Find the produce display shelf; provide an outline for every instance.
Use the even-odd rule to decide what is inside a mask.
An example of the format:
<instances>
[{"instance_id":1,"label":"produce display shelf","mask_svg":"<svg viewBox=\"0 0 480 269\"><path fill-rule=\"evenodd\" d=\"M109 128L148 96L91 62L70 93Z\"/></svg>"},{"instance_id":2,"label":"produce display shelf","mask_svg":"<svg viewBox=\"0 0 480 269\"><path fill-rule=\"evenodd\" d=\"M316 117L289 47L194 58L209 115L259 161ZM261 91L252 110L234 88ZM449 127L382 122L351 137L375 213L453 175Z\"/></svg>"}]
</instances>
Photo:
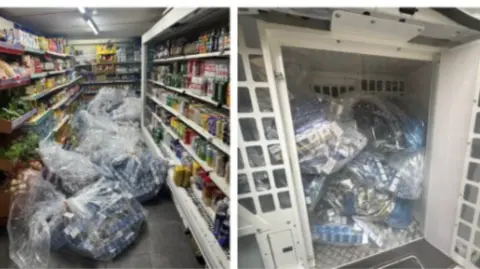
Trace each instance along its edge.
<instances>
[{"instance_id":1,"label":"produce display shelf","mask_svg":"<svg viewBox=\"0 0 480 269\"><path fill-rule=\"evenodd\" d=\"M182 146L187 152L205 171L209 173L209 176L212 180L217 186L225 195L229 196L229 186L226 181L224 177L218 176L209 165L196 154L192 147L186 144L181 140L176 132L170 127L163 123L159 117L153 111L149 110L149 111L168 133L175 139L177 139Z\"/></svg>"},{"instance_id":2,"label":"produce display shelf","mask_svg":"<svg viewBox=\"0 0 480 269\"><path fill-rule=\"evenodd\" d=\"M9 134L13 132L13 131L21 126L28 120L33 116L34 116L38 110L34 109L12 121L7 120L3 119L0 119L0 133L5 133Z\"/></svg>"},{"instance_id":3,"label":"produce display shelf","mask_svg":"<svg viewBox=\"0 0 480 269\"><path fill-rule=\"evenodd\" d=\"M28 96L22 97L23 100L31 100L29 101L37 100L58 90L62 88L67 87L74 83L82 78L82 76L80 76L76 78L65 84L58 86L55 87L47 91Z\"/></svg>"},{"instance_id":4,"label":"produce display shelf","mask_svg":"<svg viewBox=\"0 0 480 269\"><path fill-rule=\"evenodd\" d=\"M31 74L30 78L33 79L43 78L47 76L48 72L39 72L41 73L37 73Z\"/></svg>"},{"instance_id":5,"label":"produce display shelf","mask_svg":"<svg viewBox=\"0 0 480 269\"><path fill-rule=\"evenodd\" d=\"M152 62L156 63L159 63L177 61L192 59L209 58L223 57L227 57L231 54L229 50L226 51L212 52L210 53L196 54L181 56L166 58L160 59L156 59Z\"/></svg>"},{"instance_id":6,"label":"produce display shelf","mask_svg":"<svg viewBox=\"0 0 480 269\"><path fill-rule=\"evenodd\" d=\"M153 96L149 94L148 93L148 97L166 110L177 117L178 118L191 128L195 130L195 131L206 139L212 144L214 145L226 154L229 155L229 146L222 141L216 137L212 135L207 131L191 120L187 118L172 108L164 104L159 100Z\"/></svg>"},{"instance_id":7,"label":"produce display shelf","mask_svg":"<svg viewBox=\"0 0 480 269\"><path fill-rule=\"evenodd\" d=\"M177 209L184 222L189 229L199 248L209 268L229 268L229 253L221 248L211 231L210 219L203 213L194 196L187 189L178 187L173 183L173 171L169 170L167 181L167 184L171 190L173 199ZM149 147L157 156L164 157L158 146L154 143L153 139L145 127L141 127Z\"/></svg>"},{"instance_id":8,"label":"produce display shelf","mask_svg":"<svg viewBox=\"0 0 480 269\"><path fill-rule=\"evenodd\" d=\"M47 51L44 53L54 56L66 58L64 57L74 57L73 55L60 53L55 52L51 51Z\"/></svg>"},{"instance_id":9,"label":"produce display shelf","mask_svg":"<svg viewBox=\"0 0 480 269\"><path fill-rule=\"evenodd\" d=\"M24 86L30 84L31 78L30 80L30 76L26 76L19 78L15 78L3 80L0 79L0 90L4 90L13 88L18 87Z\"/></svg>"},{"instance_id":10,"label":"produce display shelf","mask_svg":"<svg viewBox=\"0 0 480 269\"><path fill-rule=\"evenodd\" d=\"M84 85L89 85L106 84L121 84L126 83L124 84L135 83L140 83L140 80L110 80L108 81L95 81L85 82L81 84Z\"/></svg>"},{"instance_id":11,"label":"produce display shelf","mask_svg":"<svg viewBox=\"0 0 480 269\"><path fill-rule=\"evenodd\" d=\"M22 55L24 51L24 47L22 45L18 44L9 44L6 42L0 41L0 53L15 55Z\"/></svg>"},{"instance_id":12,"label":"produce display shelf","mask_svg":"<svg viewBox=\"0 0 480 269\"><path fill-rule=\"evenodd\" d=\"M220 103L209 98L205 96L201 96L194 93L189 89L179 88L174 87L165 85L165 84L159 81L151 80L150 78L149 82L160 86L171 91L187 95L201 101L220 107L227 109L229 108L224 105L220 105Z\"/></svg>"}]
</instances>

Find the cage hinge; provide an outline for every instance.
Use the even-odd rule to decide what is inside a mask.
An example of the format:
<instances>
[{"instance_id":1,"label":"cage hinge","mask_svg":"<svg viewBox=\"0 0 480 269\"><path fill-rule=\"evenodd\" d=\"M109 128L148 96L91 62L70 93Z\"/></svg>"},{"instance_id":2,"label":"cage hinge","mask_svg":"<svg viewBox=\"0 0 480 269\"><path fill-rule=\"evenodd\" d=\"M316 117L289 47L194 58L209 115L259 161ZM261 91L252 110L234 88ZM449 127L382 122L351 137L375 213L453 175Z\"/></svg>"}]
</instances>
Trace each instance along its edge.
<instances>
[{"instance_id":1,"label":"cage hinge","mask_svg":"<svg viewBox=\"0 0 480 269\"><path fill-rule=\"evenodd\" d=\"M276 81L277 80L284 80L284 76L283 73L276 71L274 73Z\"/></svg>"}]
</instances>

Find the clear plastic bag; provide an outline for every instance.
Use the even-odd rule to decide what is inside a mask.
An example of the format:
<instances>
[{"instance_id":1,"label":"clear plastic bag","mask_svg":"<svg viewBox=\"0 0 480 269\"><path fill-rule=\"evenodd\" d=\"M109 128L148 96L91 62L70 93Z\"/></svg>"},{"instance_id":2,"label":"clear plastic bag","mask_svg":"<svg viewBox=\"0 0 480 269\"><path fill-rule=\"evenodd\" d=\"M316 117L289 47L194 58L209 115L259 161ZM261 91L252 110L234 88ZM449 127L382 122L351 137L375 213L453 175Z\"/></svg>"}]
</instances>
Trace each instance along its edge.
<instances>
[{"instance_id":1,"label":"clear plastic bag","mask_svg":"<svg viewBox=\"0 0 480 269\"><path fill-rule=\"evenodd\" d=\"M63 214L65 224L65 228L63 231L68 242L67 245L73 251L83 256L98 260L111 260L128 247L137 237L143 224L146 219L146 212L141 206L126 189L121 182L115 182L104 178L84 189L66 201L68 208L68 212Z\"/></svg>"},{"instance_id":2,"label":"clear plastic bag","mask_svg":"<svg viewBox=\"0 0 480 269\"><path fill-rule=\"evenodd\" d=\"M96 95L94 99L90 101L87 111L91 114L97 116L108 116L110 113L121 105L127 97L135 97L135 92L130 90L123 90L115 88L102 87Z\"/></svg>"},{"instance_id":3,"label":"clear plastic bag","mask_svg":"<svg viewBox=\"0 0 480 269\"><path fill-rule=\"evenodd\" d=\"M367 145L367 139L361 133L357 131L356 126L353 121L347 122L338 121L343 109L343 105L332 99L324 96L318 96L317 99L303 99L296 98L291 100L292 114L298 155L301 169L303 174L319 174L324 173L328 175L338 171L361 151Z\"/></svg>"},{"instance_id":4,"label":"clear plastic bag","mask_svg":"<svg viewBox=\"0 0 480 269\"><path fill-rule=\"evenodd\" d=\"M89 129L86 133L76 150L81 153L89 156L93 163L97 164L103 175L112 180L118 180L122 181L131 193L141 202L149 200L158 194L162 187L167 176L168 165L167 161L154 156L144 145L139 132L128 132L116 134L112 134L104 130Z\"/></svg>"},{"instance_id":5,"label":"clear plastic bag","mask_svg":"<svg viewBox=\"0 0 480 269\"><path fill-rule=\"evenodd\" d=\"M116 109L112 112L112 119L115 121L140 121L140 119L142 111L142 100L139 98L133 97L129 97L124 99L123 103Z\"/></svg>"},{"instance_id":6,"label":"clear plastic bag","mask_svg":"<svg viewBox=\"0 0 480 269\"><path fill-rule=\"evenodd\" d=\"M422 151L412 152L405 151L393 153L387 158L380 154L367 151L364 151L355 158L352 162L348 164L347 169L351 172L356 175L358 180L364 183L374 187L378 190L390 192L397 197L401 198L414 200L420 198L422 192L424 155Z\"/></svg>"},{"instance_id":7,"label":"clear plastic bag","mask_svg":"<svg viewBox=\"0 0 480 269\"><path fill-rule=\"evenodd\" d=\"M345 107L342 113L342 120L355 120L359 130L368 137L370 146L383 153L388 153L406 150L411 151L415 151L424 147L425 143L425 126L423 121L413 118L397 106L398 100L394 102L386 97L378 96L366 93L349 93L343 97Z\"/></svg>"},{"instance_id":8,"label":"clear plastic bag","mask_svg":"<svg viewBox=\"0 0 480 269\"><path fill-rule=\"evenodd\" d=\"M64 150L61 145L53 142L42 142L39 150L43 161L50 171L60 178L61 188L68 194L73 194L90 184L91 184L98 180L101 176L101 172L98 166L92 163L87 157L75 152Z\"/></svg>"},{"instance_id":9,"label":"clear plastic bag","mask_svg":"<svg viewBox=\"0 0 480 269\"><path fill-rule=\"evenodd\" d=\"M11 203L10 212L7 228L10 242L9 247L10 257L20 269L29 268L48 268L50 253L50 249L57 249L65 245L66 241L62 234L63 225L61 215L66 210L65 200L65 196L56 190L52 184L42 178L39 173L33 173L28 180L28 191L15 196Z\"/></svg>"}]
</instances>

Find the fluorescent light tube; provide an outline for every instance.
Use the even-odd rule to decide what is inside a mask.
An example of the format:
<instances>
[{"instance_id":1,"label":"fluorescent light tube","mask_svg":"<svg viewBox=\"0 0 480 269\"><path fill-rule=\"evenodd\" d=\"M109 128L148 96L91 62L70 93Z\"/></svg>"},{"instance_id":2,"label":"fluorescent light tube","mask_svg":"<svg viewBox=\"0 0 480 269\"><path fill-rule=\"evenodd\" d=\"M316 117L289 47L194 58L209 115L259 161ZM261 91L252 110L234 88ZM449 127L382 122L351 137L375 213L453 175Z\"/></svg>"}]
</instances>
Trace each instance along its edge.
<instances>
[{"instance_id":1,"label":"fluorescent light tube","mask_svg":"<svg viewBox=\"0 0 480 269\"><path fill-rule=\"evenodd\" d=\"M86 10L84 7L78 7L78 9L81 14L85 14Z\"/></svg>"},{"instance_id":2,"label":"fluorescent light tube","mask_svg":"<svg viewBox=\"0 0 480 269\"><path fill-rule=\"evenodd\" d=\"M93 23L91 19L88 19L87 22L88 26L89 25L93 31L95 35L98 35L98 30L94 24Z\"/></svg>"}]
</instances>

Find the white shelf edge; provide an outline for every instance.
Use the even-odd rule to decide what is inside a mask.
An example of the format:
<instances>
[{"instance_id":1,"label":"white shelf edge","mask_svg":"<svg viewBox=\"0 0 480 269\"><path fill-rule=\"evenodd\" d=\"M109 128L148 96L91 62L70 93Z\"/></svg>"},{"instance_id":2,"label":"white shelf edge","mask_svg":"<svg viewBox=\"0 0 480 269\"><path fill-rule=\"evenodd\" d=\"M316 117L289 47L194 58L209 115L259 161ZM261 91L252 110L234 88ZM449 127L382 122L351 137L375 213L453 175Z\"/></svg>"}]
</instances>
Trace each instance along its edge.
<instances>
[{"instance_id":1,"label":"white shelf edge","mask_svg":"<svg viewBox=\"0 0 480 269\"><path fill-rule=\"evenodd\" d=\"M181 120L187 125L191 128L195 130L196 132L202 136L212 144L218 148L223 152L228 155L230 155L230 150L229 146L224 143L219 139L216 137L212 135L202 128L197 124L179 113L179 112L175 111L173 108L169 107L161 102L155 97L150 94L147 94L148 97L169 112L177 117Z\"/></svg>"},{"instance_id":2,"label":"white shelf edge","mask_svg":"<svg viewBox=\"0 0 480 269\"><path fill-rule=\"evenodd\" d=\"M222 51L208 53L196 54L181 56L167 58L161 59L157 59L152 62L156 63L161 63L168 62L185 60L192 59L208 58L217 57L222 57L229 56L230 54L230 50L228 50L221 52Z\"/></svg>"},{"instance_id":3,"label":"white shelf edge","mask_svg":"<svg viewBox=\"0 0 480 269\"><path fill-rule=\"evenodd\" d=\"M180 140L178 135L168 126L161 121L161 120L153 111L149 110L149 111L154 117L162 126L173 138L178 139L179 142L185 150L205 171L209 172L209 176L215 184L226 196L230 197L229 188L229 184L227 184L226 179L217 175L215 171L204 161L198 157L198 156L189 145L187 145L182 141ZM172 153L170 153L170 157L176 159L176 156ZM164 148L166 147L164 144ZM168 150L170 149L165 149Z\"/></svg>"},{"instance_id":4,"label":"white shelf edge","mask_svg":"<svg viewBox=\"0 0 480 269\"><path fill-rule=\"evenodd\" d=\"M172 178L172 170L169 170L167 180L167 184L171 190L175 205L187 227L189 228L202 254L210 268L223 268L225 269L230 267L230 263L223 250L219 245L205 220L193 202L188 195L186 190L175 185ZM157 145L154 143L153 139L146 128L142 127L143 132L149 147L157 156L164 157Z\"/></svg>"}]
</instances>

